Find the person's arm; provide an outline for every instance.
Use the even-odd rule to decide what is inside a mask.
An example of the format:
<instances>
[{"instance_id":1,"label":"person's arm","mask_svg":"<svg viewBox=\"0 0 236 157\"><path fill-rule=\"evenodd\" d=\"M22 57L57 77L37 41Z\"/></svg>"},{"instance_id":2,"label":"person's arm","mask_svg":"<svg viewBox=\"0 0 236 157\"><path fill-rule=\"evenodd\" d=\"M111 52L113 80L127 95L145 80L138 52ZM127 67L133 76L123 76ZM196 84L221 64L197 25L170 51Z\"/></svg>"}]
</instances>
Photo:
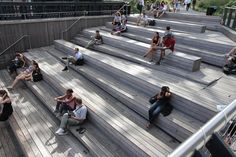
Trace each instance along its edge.
<instances>
[{"instance_id":1,"label":"person's arm","mask_svg":"<svg viewBox=\"0 0 236 157\"><path fill-rule=\"evenodd\" d=\"M54 100L57 101L62 100L66 98L66 94L58 97L55 97Z\"/></svg>"},{"instance_id":2,"label":"person's arm","mask_svg":"<svg viewBox=\"0 0 236 157\"><path fill-rule=\"evenodd\" d=\"M86 119L79 118L73 115L72 114L71 118L79 121L84 121Z\"/></svg>"},{"instance_id":3,"label":"person's arm","mask_svg":"<svg viewBox=\"0 0 236 157\"><path fill-rule=\"evenodd\" d=\"M66 101L64 102L69 103L70 103L70 102L75 100L77 98L73 96L72 96Z\"/></svg>"},{"instance_id":4,"label":"person's arm","mask_svg":"<svg viewBox=\"0 0 236 157\"><path fill-rule=\"evenodd\" d=\"M25 67L26 62L25 57L22 53L20 58L23 63L22 67Z\"/></svg>"},{"instance_id":5,"label":"person's arm","mask_svg":"<svg viewBox=\"0 0 236 157\"><path fill-rule=\"evenodd\" d=\"M10 98L7 98L0 100L0 104L9 103L10 102Z\"/></svg>"}]
</instances>

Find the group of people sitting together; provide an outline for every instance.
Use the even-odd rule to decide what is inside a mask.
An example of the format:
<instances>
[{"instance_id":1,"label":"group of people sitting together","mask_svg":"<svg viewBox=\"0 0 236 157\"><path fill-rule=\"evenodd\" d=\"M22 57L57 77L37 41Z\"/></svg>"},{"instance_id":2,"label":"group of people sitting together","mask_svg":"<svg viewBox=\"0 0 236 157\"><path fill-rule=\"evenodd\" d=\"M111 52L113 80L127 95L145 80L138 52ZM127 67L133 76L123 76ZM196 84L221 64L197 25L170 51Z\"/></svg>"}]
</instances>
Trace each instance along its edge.
<instances>
[{"instance_id":1,"label":"group of people sitting together","mask_svg":"<svg viewBox=\"0 0 236 157\"><path fill-rule=\"evenodd\" d=\"M11 75L16 74L17 76L16 76L12 84L10 86L6 87L10 90L14 89L17 84L20 80L26 81L30 81L37 82L42 80L43 78L41 71L38 64L35 60L32 60L31 64L27 67L26 61L24 55L20 53L16 53L16 55L15 59L11 61L10 65L8 66L8 70ZM19 69L20 68L21 70L18 75L17 74L17 69Z\"/></svg>"},{"instance_id":2,"label":"group of people sitting together","mask_svg":"<svg viewBox=\"0 0 236 157\"><path fill-rule=\"evenodd\" d=\"M154 33L154 35L151 41L151 45L148 51L148 52L145 53L143 57L150 59L149 61L152 62L154 61L157 50L159 50L161 51L159 59L156 63L158 66L161 62L161 61L166 54L167 52L168 54L174 52L175 42L176 42L173 34L172 33L170 26L167 26L163 38L161 38L158 32ZM165 52L167 51L165 50L171 50L169 51Z\"/></svg>"},{"instance_id":3,"label":"group of people sitting together","mask_svg":"<svg viewBox=\"0 0 236 157\"><path fill-rule=\"evenodd\" d=\"M114 35L120 35L122 33L127 31L127 25L126 27L127 22L127 19L125 15L121 12L117 11L115 14L114 18L112 22L113 27L112 30L111 34Z\"/></svg>"},{"instance_id":4,"label":"group of people sitting together","mask_svg":"<svg viewBox=\"0 0 236 157\"><path fill-rule=\"evenodd\" d=\"M60 135L64 135L68 133L68 130L69 126L73 126L80 125L85 121L87 114L87 107L83 104L82 99L73 95L73 90L71 89L67 89L65 94L61 96L55 98L53 99L57 102L56 104L56 108L54 112L57 114L57 118L58 117L62 116L60 126L58 130L57 129L56 134Z\"/></svg>"}]
</instances>

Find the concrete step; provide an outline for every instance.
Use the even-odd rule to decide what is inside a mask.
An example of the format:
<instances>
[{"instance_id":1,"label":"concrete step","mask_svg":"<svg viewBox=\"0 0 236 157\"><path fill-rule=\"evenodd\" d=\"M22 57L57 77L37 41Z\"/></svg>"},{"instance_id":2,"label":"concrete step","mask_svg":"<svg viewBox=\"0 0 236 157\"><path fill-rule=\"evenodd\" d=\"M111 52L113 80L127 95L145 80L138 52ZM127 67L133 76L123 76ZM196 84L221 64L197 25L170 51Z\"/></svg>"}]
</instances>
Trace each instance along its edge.
<instances>
[{"instance_id":1,"label":"concrete step","mask_svg":"<svg viewBox=\"0 0 236 157\"><path fill-rule=\"evenodd\" d=\"M132 156L138 155L141 156L166 156L172 149L166 147L162 147L158 140L153 136L147 132L125 117L113 107L108 104L117 102L113 99L106 93L81 76L77 73L72 71L66 72L61 72L63 65L59 63L55 58L45 52L37 51L34 54L31 50L30 57L27 53L27 57L31 60L34 59L37 61L41 61L41 68L45 75L51 79L47 79L52 86L56 87L58 91L63 92L68 88L73 88L76 96L80 96L83 100L84 104L88 107L89 111L89 119L98 125L97 126L107 133L107 136L120 146L125 150L127 150L127 155ZM79 88L75 88L76 85ZM51 66L47 65L50 64Z\"/></svg>"},{"instance_id":2,"label":"concrete step","mask_svg":"<svg viewBox=\"0 0 236 157\"><path fill-rule=\"evenodd\" d=\"M202 88L202 87L192 82L185 80L173 75L164 73L159 71L152 70L148 68L145 68L136 64L131 63L127 61L116 58L103 54L97 53L93 51L87 50L81 47L66 41L58 40L54 43L56 48L67 53L73 53L73 48L78 47L85 55L85 60L92 58L101 61L101 64L105 64L112 74L119 78L122 76L125 78L122 78L134 88L143 92L150 96L153 95L159 89L164 85L168 85L172 90L174 94L172 99L172 103L175 107L177 109L184 113L193 117L204 123L210 119L214 114L215 116L216 111L215 107L214 107L209 104L215 104L206 98L200 100L196 99L196 95L192 95L190 90L197 90ZM180 83L180 82L184 81L185 84L188 84L187 90L179 86L175 83L176 81ZM207 105L203 104L207 103Z\"/></svg>"},{"instance_id":3,"label":"concrete step","mask_svg":"<svg viewBox=\"0 0 236 157\"><path fill-rule=\"evenodd\" d=\"M170 26L174 31L177 30L179 30L189 32L200 33L204 33L206 29L206 26L204 25L194 23L190 23L186 21L186 23L177 21L178 20L164 19L160 19L150 18L150 20L154 20L156 21L156 25L155 26L164 28L165 30L166 26ZM136 24L137 20L137 17L132 17L128 16L128 21L135 22Z\"/></svg>"},{"instance_id":4,"label":"concrete step","mask_svg":"<svg viewBox=\"0 0 236 157\"><path fill-rule=\"evenodd\" d=\"M183 32L177 32L173 31L173 35L175 36L176 40L176 44L181 44L192 47L197 48L201 47L201 49L212 51L221 54L225 54L229 52L236 44L231 41L230 43L220 40L220 38L224 35L220 33L211 34L211 33L206 34L202 34ZM158 29L154 27L145 27L138 26L131 24L127 24L128 30L127 32L135 34L137 34L137 32L139 32L138 34L145 37L153 37L153 34L158 31L162 37L165 31L163 30ZM112 24L110 23L106 23L106 27L111 29L112 28ZM219 36L219 39L215 39L218 38ZM210 37L213 36L215 37Z\"/></svg>"},{"instance_id":5,"label":"concrete step","mask_svg":"<svg viewBox=\"0 0 236 157\"><path fill-rule=\"evenodd\" d=\"M202 61L206 63L220 67L222 67L225 63L225 55L223 54L216 53L209 51L203 49L190 47L182 44L176 44L175 48L176 48L177 52L178 51L192 55L201 57ZM127 33L122 33L122 36L135 40L149 44L150 42L151 44L151 36L150 38L146 37L131 33L125 32ZM104 29L102 30L109 31L110 31L110 29Z\"/></svg>"},{"instance_id":6,"label":"concrete step","mask_svg":"<svg viewBox=\"0 0 236 157\"><path fill-rule=\"evenodd\" d=\"M125 80L120 78L124 76L118 75L120 76L119 80L117 76L114 77L107 66L102 64L97 60L87 59L86 65L89 65L83 69L79 69L73 66L72 68L81 74L107 92L119 100L124 104L147 119L148 119L148 109L150 106L148 102L148 98L149 96L137 91L128 85ZM157 125L164 130L177 139L184 142L187 138L199 129L202 123L196 120L189 116L184 115L184 114L177 110L173 110L173 112L170 116L166 117L160 116L156 122L156 126ZM64 55L60 53L53 51L54 55L59 59Z\"/></svg>"},{"instance_id":7,"label":"concrete step","mask_svg":"<svg viewBox=\"0 0 236 157\"><path fill-rule=\"evenodd\" d=\"M136 54L143 55L149 50L150 46L149 44L142 43L137 41L128 39L123 37L115 36L114 36L109 33L105 31L100 31L100 33L103 37L104 43L105 43L114 47L120 48L126 50L127 50ZM179 52L175 52L165 57L166 63L167 64L184 69L188 71L195 71L199 70L201 61L201 58L199 57L194 56L186 54ZM95 29L97 28L90 28L92 29L87 29L83 31L83 34L88 37L95 34ZM156 57L158 59L160 54L157 54ZM132 46L130 45L132 42Z\"/></svg>"}]
</instances>

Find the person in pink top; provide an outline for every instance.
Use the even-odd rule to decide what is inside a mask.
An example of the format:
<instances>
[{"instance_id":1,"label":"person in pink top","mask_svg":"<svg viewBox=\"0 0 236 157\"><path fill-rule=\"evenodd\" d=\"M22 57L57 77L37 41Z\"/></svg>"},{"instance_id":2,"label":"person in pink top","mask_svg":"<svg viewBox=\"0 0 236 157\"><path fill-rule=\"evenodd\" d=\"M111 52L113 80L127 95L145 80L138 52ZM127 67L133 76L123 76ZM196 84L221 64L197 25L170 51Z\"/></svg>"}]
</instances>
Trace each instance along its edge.
<instances>
[{"instance_id":1,"label":"person in pink top","mask_svg":"<svg viewBox=\"0 0 236 157\"><path fill-rule=\"evenodd\" d=\"M59 114L58 115L58 116L62 116L65 113L69 111L73 111L76 107L76 105L75 101L76 97L73 96L73 90L71 89L67 89L65 94L61 96L54 98L55 102L56 100L57 102L56 108L54 112Z\"/></svg>"}]
</instances>

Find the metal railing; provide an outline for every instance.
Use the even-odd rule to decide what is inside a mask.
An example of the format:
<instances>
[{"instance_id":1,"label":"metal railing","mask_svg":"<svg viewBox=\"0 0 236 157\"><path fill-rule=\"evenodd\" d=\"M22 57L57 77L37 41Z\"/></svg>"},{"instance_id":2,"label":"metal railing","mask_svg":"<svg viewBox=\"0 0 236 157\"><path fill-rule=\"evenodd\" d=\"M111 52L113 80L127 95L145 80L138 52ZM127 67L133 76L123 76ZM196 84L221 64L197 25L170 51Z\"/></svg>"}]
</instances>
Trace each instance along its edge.
<instances>
[{"instance_id":1,"label":"metal railing","mask_svg":"<svg viewBox=\"0 0 236 157\"><path fill-rule=\"evenodd\" d=\"M235 100L224 109L215 116L200 129L200 130L195 133L170 154L168 157L185 157L192 156L194 152L195 149L198 150L206 144L206 143L210 138L214 132L217 132L233 118L236 114L236 100Z\"/></svg>"},{"instance_id":2,"label":"metal railing","mask_svg":"<svg viewBox=\"0 0 236 157\"><path fill-rule=\"evenodd\" d=\"M31 46L30 35L24 35L22 36L18 39L12 44L9 46L4 50L0 53L0 57L1 56L7 52L9 50L14 47L20 42L24 39L27 38L28 38L29 46L30 50L31 48Z\"/></svg>"},{"instance_id":3,"label":"metal railing","mask_svg":"<svg viewBox=\"0 0 236 157\"><path fill-rule=\"evenodd\" d=\"M222 25L223 25L230 28L234 30L236 30L236 7L226 7L224 10L224 12L222 20Z\"/></svg>"}]
</instances>

